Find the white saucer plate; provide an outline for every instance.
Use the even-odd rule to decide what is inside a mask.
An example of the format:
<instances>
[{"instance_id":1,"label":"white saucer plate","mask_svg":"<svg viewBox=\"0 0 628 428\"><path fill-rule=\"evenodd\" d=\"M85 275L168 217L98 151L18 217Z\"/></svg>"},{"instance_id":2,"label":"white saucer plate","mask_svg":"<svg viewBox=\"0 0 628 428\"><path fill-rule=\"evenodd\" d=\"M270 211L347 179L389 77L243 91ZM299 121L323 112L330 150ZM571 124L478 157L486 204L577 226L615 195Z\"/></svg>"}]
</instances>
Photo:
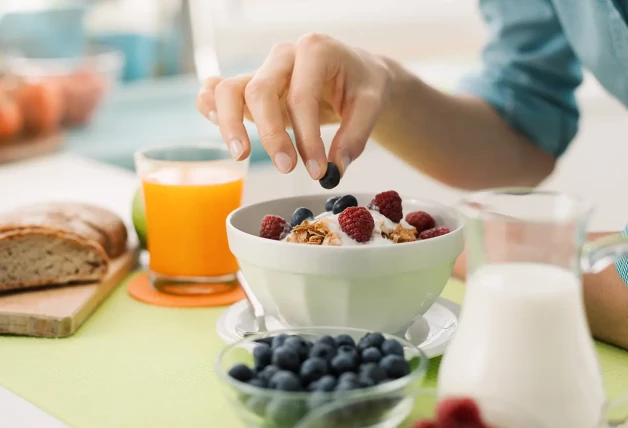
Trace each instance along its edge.
<instances>
[{"instance_id":1,"label":"white saucer plate","mask_svg":"<svg viewBox=\"0 0 628 428\"><path fill-rule=\"evenodd\" d=\"M429 358L441 356L457 330L461 306L447 299L439 297L432 307L421 317L416 318L406 331L397 334L419 347ZM256 327L255 317L247 300L240 300L226 309L216 322L216 329L218 334L226 343L233 343L243 338L240 332L245 331L254 331ZM273 331L287 328L273 317L266 316L266 326L269 331Z\"/></svg>"}]
</instances>

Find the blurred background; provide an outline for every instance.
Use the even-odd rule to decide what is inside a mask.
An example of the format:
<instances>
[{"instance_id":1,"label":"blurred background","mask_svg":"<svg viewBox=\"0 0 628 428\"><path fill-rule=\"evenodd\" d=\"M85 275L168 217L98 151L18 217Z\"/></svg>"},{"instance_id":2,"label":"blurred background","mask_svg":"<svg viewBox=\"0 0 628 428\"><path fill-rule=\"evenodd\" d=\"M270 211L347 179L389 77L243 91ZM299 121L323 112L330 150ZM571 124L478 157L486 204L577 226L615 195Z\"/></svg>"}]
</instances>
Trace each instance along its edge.
<instances>
[{"instance_id":1,"label":"blurred background","mask_svg":"<svg viewBox=\"0 0 628 428\"><path fill-rule=\"evenodd\" d=\"M54 151L69 152L126 169L133 170L133 152L140 147L176 141L187 142L220 138L217 129L196 112L194 105L201 78L214 74L231 75L256 69L275 42L293 40L310 31L326 33L354 45L396 58L426 81L444 90L452 90L458 78L478 66L480 50L486 35L475 0L13 0L0 0L0 164ZM622 193L624 161L628 156L628 118L624 109L607 95L589 75L578 93L583 115L579 136L545 186L587 197L599 206L593 227L599 229L624 228L628 205L616 196ZM352 165L337 192L394 190L452 204L462 193L435 182L410 168L375 144L370 144L362 157ZM255 126L247 124L254 145L251 167L258 174L247 190L247 202L269 198L267 189L272 188L275 196L322 191L318 183L310 180L302 166L286 178L275 171L255 135ZM330 143L334 127L323 130L324 141Z\"/></svg>"}]
</instances>

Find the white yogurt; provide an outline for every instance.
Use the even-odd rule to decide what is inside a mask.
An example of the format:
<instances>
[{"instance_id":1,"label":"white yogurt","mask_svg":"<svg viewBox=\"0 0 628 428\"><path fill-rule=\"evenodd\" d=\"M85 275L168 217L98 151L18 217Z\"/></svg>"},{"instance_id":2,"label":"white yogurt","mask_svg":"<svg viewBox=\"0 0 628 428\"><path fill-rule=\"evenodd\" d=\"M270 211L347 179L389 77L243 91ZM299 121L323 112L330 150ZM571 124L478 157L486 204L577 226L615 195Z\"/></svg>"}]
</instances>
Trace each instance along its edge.
<instances>
[{"instance_id":1,"label":"white yogurt","mask_svg":"<svg viewBox=\"0 0 628 428\"><path fill-rule=\"evenodd\" d=\"M482 397L496 397L517 407L536 418L547 428L591 428L597 426L604 400L604 393L599 365L585 316L580 281L573 273L555 266L531 263L508 263L481 267L469 278L459 328L442 361L439 373L439 394L444 395L463 395L473 397L481 401ZM488 419L488 423L499 422Z\"/></svg>"}]
</instances>

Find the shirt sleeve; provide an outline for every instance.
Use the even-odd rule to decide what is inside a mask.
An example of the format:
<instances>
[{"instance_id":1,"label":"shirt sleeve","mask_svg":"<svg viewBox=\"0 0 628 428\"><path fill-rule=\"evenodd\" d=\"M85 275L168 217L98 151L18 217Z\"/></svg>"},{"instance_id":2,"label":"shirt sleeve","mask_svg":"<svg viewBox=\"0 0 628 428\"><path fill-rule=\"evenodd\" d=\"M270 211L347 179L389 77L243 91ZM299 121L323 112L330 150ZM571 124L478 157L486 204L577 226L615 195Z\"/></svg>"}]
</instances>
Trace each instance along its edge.
<instances>
[{"instance_id":1,"label":"shirt sleeve","mask_svg":"<svg viewBox=\"0 0 628 428\"><path fill-rule=\"evenodd\" d=\"M488 40L482 52L483 67L477 74L469 75L460 82L458 92L476 96L488 102L515 130L524 135L543 150L558 158L565 150L578 131L579 112L575 97L575 90L582 81L582 68L567 40L555 11L549 0L480 0L480 9L488 30Z\"/></svg>"},{"instance_id":2,"label":"shirt sleeve","mask_svg":"<svg viewBox=\"0 0 628 428\"><path fill-rule=\"evenodd\" d=\"M621 257L615 264L617 272L627 286L628 284L628 257ZM624 236L628 236L628 224L620 235Z\"/></svg>"}]
</instances>

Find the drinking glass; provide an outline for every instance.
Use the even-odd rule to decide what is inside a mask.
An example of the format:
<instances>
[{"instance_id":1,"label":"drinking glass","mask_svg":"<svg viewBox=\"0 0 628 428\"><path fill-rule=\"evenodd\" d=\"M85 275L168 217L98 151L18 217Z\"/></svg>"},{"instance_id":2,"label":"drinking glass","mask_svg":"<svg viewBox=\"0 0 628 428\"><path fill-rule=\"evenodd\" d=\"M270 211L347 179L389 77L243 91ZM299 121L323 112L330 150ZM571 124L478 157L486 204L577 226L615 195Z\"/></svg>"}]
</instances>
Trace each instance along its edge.
<instances>
[{"instance_id":1,"label":"drinking glass","mask_svg":"<svg viewBox=\"0 0 628 428\"><path fill-rule=\"evenodd\" d=\"M241 205L247 166L247 161L234 161L222 141L213 143L185 144L145 148L135 153L136 170L141 182L147 226L147 244L150 257L149 267L151 282L156 289L164 292L178 294L206 294L227 291L235 286L235 275L238 270L236 259L229 250L226 231L226 216Z\"/></svg>"}]
</instances>

